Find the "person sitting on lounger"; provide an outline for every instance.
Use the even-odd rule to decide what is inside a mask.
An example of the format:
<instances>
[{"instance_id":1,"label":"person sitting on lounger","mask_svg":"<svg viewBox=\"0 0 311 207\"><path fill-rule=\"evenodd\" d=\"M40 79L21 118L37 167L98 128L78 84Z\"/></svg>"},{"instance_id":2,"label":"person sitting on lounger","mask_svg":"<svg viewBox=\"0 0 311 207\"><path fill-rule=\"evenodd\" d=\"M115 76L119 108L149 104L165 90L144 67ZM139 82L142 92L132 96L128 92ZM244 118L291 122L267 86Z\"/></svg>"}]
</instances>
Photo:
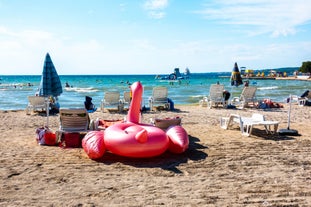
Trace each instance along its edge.
<instances>
[{"instance_id":1,"label":"person sitting on lounger","mask_svg":"<svg viewBox=\"0 0 311 207\"><path fill-rule=\"evenodd\" d=\"M59 113L60 105L58 101L58 98L56 97L50 96L49 99L50 110L50 114L55 114Z\"/></svg>"},{"instance_id":2,"label":"person sitting on lounger","mask_svg":"<svg viewBox=\"0 0 311 207\"><path fill-rule=\"evenodd\" d=\"M85 109L90 113L96 111L97 109L93 103L92 102L92 98L88 96L85 97L85 103L84 101L85 107Z\"/></svg>"},{"instance_id":3,"label":"person sitting on lounger","mask_svg":"<svg viewBox=\"0 0 311 207\"><path fill-rule=\"evenodd\" d=\"M301 96L301 98L304 98L310 96L309 93L310 93L309 90L306 90ZM311 102L309 100L311 99L309 99L305 101L304 104L306 106L311 106Z\"/></svg>"},{"instance_id":4,"label":"person sitting on lounger","mask_svg":"<svg viewBox=\"0 0 311 207\"><path fill-rule=\"evenodd\" d=\"M230 95L231 95L229 91L225 90L223 92L223 96L225 99L225 101L228 101L230 97Z\"/></svg>"}]
</instances>

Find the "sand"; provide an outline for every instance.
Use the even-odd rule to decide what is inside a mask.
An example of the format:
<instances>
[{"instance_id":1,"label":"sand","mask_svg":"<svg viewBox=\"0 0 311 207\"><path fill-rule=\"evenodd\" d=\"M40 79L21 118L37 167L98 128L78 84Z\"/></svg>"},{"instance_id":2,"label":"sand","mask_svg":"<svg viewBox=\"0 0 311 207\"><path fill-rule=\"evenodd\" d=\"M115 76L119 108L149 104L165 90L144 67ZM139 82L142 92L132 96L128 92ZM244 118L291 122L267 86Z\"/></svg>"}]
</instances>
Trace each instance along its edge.
<instances>
[{"instance_id":1,"label":"sand","mask_svg":"<svg viewBox=\"0 0 311 207\"><path fill-rule=\"evenodd\" d=\"M238 126L228 130L220 129L219 121L221 116L227 116L232 113L250 116L254 112L262 113L270 120L275 120L281 122L279 128L287 128L287 106L282 109L273 109L266 111L255 109L238 110L222 109L209 109L198 106L175 106L178 110L174 112L151 112L143 114L143 122L149 123L150 118L161 117L182 117L182 126L187 130L190 140L189 150L182 154L174 154L167 152L159 157L144 159L136 159L117 156L107 152L100 161L90 160L82 148L68 149L63 149L59 147L39 146L35 140L35 129L45 124L46 117L36 114L28 115L23 111L0 111L1 127L0 157L1 167L0 173L1 181L0 206L311 206L311 133L310 129L311 121L311 108L294 105L292 109L290 127L297 130L301 136L289 136L267 135L263 127L259 126L254 129L253 134L249 137L242 136ZM115 119L123 118L125 114L98 112L90 114L91 118ZM57 130L59 125L58 121L59 117L56 115L49 118L51 130Z\"/></svg>"}]
</instances>

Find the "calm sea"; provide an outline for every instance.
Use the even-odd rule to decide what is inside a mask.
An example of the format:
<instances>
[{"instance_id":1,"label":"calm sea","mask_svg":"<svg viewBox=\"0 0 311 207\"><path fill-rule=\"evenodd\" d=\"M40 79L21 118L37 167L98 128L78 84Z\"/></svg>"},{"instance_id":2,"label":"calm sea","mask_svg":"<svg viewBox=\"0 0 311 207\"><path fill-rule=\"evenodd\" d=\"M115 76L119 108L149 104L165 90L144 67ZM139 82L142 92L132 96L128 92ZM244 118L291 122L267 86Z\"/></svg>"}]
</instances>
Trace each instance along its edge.
<instances>
[{"instance_id":1,"label":"calm sea","mask_svg":"<svg viewBox=\"0 0 311 207\"><path fill-rule=\"evenodd\" d=\"M231 93L231 97L237 96L241 93L243 86L235 87L231 87L229 77L232 73L228 72L226 73L208 73L192 74L190 79L186 81L170 83L166 81L155 80L155 75L61 75L60 77L63 87L63 92L59 99L60 106L65 108L78 107L84 107L85 96L89 96L93 98L93 103L99 108L102 99L105 91L115 90L120 91L122 97L123 91L129 90L129 84L139 80L144 85L144 92L143 96L146 106L148 106L148 99L151 95L153 86L167 86L169 90L169 96L175 104L187 104L198 103L201 98L208 95L210 85L218 81L222 84L224 84L226 89ZM25 109L28 102L27 97L35 94L40 83L41 75L35 76L13 76L0 76L0 110L18 110ZM281 80L250 80L250 85L254 85L258 88L256 95L258 99L270 98L274 101L283 102L290 94L299 95L311 87L311 81ZM65 86L66 81L72 87L66 88Z\"/></svg>"}]
</instances>

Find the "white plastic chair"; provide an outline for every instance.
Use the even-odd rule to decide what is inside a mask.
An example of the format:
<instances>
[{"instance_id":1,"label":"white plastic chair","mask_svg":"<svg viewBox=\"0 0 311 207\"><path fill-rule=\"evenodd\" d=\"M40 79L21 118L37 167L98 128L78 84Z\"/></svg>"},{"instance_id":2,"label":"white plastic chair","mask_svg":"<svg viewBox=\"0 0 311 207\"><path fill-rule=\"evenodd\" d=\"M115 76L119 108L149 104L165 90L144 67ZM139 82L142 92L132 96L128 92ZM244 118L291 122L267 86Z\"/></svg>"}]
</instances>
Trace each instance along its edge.
<instances>
[{"instance_id":1,"label":"white plastic chair","mask_svg":"<svg viewBox=\"0 0 311 207\"><path fill-rule=\"evenodd\" d=\"M256 113L255 113L251 115L253 116L251 117L241 117L240 115L232 114L231 113L229 117L221 117L220 124L221 128L226 129L228 129L233 123L237 123L240 127L240 128L242 135L246 136L250 136L252 132L253 127L256 125L262 125L264 126L267 133L267 134L272 133L270 134L276 133L278 126L279 122L275 121L266 121L264 115ZM269 126L273 126L274 128L272 131Z\"/></svg>"},{"instance_id":2,"label":"white plastic chair","mask_svg":"<svg viewBox=\"0 0 311 207\"><path fill-rule=\"evenodd\" d=\"M123 101L122 101L124 105L124 108L129 108L131 100L131 92L129 91L124 91L123 96Z\"/></svg>"},{"instance_id":3,"label":"white plastic chair","mask_svg":"<svg viewBox=\"0 0 311 207\"><path fill-rule=\"evenodd\" d=\"M303 97L295 95L294 95L290 98L292 98L292 100L296 101L299 106L304 106L307 101L310 102L311 102L311 94L310 90L311 91L310 89L308 93L307 96Z\"/></svg>"},{"instance_id":4,"label":"white plastic chair","mask_svg":"<svg viewBox=\"0 0 311 207\"><path fill-rule=\"evenodd\" d=\"M150 110L153 110L153 107L156 106L163 106L167 109L170 109L170 105L168 101L168 91L167 87L159 86L153 88L152 97L149 98L149 102Z\"/></svg>"},{"instance_id":5,"label":"white plastic chair","mask_svg":"<svg viewBox=\"0 0 311 207\"><path fill-rule=\"evenodd\" d=\"M227 104L225 100L223 95L224 89L224 85L222 84L212 84L210 87L209 95L206 100L207 100L207 104L208 108L212 108L213 106L218 107L218 105L222 105L224 108L228 105Z\"/></svg>"},{"instance_id":6,"label":"white plastic chair","mask_svg":"<svg viewBox=\"0 0 311 207\"><path fill-rule=\"evenodd\" d=\"M46 111L48 107L47 106L46 98L42 96L28 96L27 99L28 97L28 102L29 102L26 108L26 114L29 114L30 111L34 112L37 111Z\"/></svg>"},{"instance_id":7,"label":"white plastic chair","mask_svg":"<svg viewBox=\"0 0 311 207\"><path fill-rule=\"evenodd\" d=\"M121 99L120 98L120 92L116 91L108 91L104 93L104 97L101 102L101 111L104 112L104 108L109 109L117 109L119 111L123 110L123 103Z\"/></svg>"},{"instance_id":8,"label":"white plastic chair","mask_svg":"<svg viewBox=\"0 0 311 207\"><path fill-rule=\"evenodd\" d=\"M237 106L241 108L245 108L247 106L251 103L252 103L254 107L257 100L255 96L257 88L253 86L247 86L249 87L244 87L242 92L240 96L241 97L235 97L231 100L231 104Z\"/></svg>"}]
</instances>

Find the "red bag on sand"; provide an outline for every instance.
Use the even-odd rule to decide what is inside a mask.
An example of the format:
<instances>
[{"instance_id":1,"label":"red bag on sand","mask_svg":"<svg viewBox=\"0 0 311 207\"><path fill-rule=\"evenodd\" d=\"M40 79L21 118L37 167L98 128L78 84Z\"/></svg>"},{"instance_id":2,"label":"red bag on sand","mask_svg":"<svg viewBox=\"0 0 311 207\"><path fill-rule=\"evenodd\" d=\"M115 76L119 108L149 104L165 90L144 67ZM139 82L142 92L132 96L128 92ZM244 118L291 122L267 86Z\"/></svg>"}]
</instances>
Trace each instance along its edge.
<instances>
[{"instance_id":1,"label":"red bag on sand","mask_svg":"<svg viewBox=\"0 0 311 207\"><path fill-rule=\"evenodd\" d=\"M55 133L54 133L47 127L36 128L36 140L38 144L43 145L47 145L52 146L56 145L57 141Z\"/></svg>"},{"instance_id":2,"label":"red bag on sand","mask_svg":"<svg viewBox=\"0 0 311 207\"><path fill-rule=\"evenodd\" d=\"M51 132L46 132L44 136L45 142L46 145L55 146L57 142L56 141L56 134Z\"/></svg>"},{"instance_id":3,"label":"red bag on sand","mask_svg":"<svg viewBox=\"0 0 311 207\"><path fill-rule=\"evenodd\" d=\"M81 148L81 144L82 140L85 135L86 134L84 134L77 132L58 132L59 134L59 146L63 148Z\"/></svg>"},{"instance_id":4,"label":"red bag on sand","mask_svg":"<svg viewBox=\"0 0 311 207\"><path fill-rule=\"evenodd\" d=\"M104 136L104 132L102 131L91 131L86 134L82 141L82 146L85 152L87 153L88 157L92 159L96 159L100 158L104 155L105 151Z\"/></svg>"}]
</instances>

